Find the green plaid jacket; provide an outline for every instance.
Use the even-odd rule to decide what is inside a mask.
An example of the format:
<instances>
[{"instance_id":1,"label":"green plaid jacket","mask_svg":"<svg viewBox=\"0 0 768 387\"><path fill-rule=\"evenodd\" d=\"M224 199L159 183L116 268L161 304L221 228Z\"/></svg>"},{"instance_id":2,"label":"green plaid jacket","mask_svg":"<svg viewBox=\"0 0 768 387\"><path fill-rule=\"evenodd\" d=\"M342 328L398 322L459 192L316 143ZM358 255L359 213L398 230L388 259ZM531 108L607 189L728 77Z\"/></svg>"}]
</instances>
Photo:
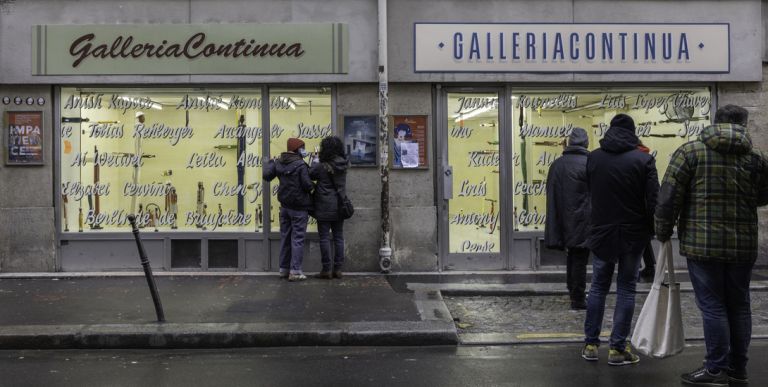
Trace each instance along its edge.
<instances>
[{"instance_id":1,"label":"green plaid jacket","mask_svg":"<svg viewBox=\"0 0 768 387\"><path fill-rule=\"evenodd\" d=\"M655 216L655 230L659 240L667 240L672 236L674 224L678 221L678 234L681 254L690 259L705 261L730 262L754 262L757 256L758 242L758 232L757 206L766 204L768 196L768 159L760 152L752 149L752 142L744 127L730 124L717 124L705 128L697 140L684 144L674 152L661 185Z\"/></svg>"}]
</instances>

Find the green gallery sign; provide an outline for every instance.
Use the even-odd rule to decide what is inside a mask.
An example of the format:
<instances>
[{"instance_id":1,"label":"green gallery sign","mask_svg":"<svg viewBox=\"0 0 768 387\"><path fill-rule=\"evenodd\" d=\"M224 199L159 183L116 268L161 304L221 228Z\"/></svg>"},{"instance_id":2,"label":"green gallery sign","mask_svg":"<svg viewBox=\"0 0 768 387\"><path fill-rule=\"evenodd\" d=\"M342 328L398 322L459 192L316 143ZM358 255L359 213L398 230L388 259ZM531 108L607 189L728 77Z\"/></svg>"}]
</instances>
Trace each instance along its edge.
<instances>
[{"instance_id":1,"label":"green gallery sign","mask_svg":"<svg viewBox=\"0 0 768 387\"><path fill-rule=\"evenodd\" d=\"M339 23L299 23L295 24L158 24L136 25L37 25L32 28L32 75L201 74L344 74L348 72L348 57L349 37L347 24Z\"/></svg>"}]
</instances>

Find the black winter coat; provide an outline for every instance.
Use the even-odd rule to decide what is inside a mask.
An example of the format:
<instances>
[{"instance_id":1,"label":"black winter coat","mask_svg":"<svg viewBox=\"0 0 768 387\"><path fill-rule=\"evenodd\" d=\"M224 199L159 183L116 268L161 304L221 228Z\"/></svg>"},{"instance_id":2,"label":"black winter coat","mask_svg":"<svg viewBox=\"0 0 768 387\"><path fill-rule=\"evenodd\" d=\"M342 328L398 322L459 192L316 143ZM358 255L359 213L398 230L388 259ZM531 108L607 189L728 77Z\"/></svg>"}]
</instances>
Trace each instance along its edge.
<instances>
[{"instance_id":1,"label":"black winter coat","mask_svg":"<svg viewBox=\"0 0 768 387\"><path fill-rule=\"evenodd\" d=\"M338 156L330 162L322 162L312 164L309 173L310 178L317 181L314 195L314 211L313 216L319 221L330 222L342 220L338 214L338 198L331 179L333 179L342 196L346 196L346 172L348 168L348 159Z\"/></svg>"},{"instance_id":2,"label":"black winter coat","mask_svg":"<svg viewBox=\"0 0 768 387\"><path fill-rule=\"evenodd\" d=\"M579 146L570 146L564 151L562 156L553 162L549 170L546 183L547 209L545 232L545 245L549 248L560 249L576 247L586 247L589 231L591 208L586 169L589 152L586 148Z\"/></svg>"},{"instance_id":3,"label":"black winter coat","mask_svg":"<svg viewBox=\"0 0 768 387\"><path fill-rule=\"evenodd\" d=\"M308 172L308 166L298 154L290 152L285 152L276 160L270 160L264 168L263 173L264 180L271 181L276 177L279 179L278 199L282 207L299 211L311 211L313 207L311 195L313 185Z\"/></svg>"},{"instance_id":4,"label":"black winter coat","mask_svg":"<svg viewBox=\"0 0 768 387\"><path fill-rule=\"evenodd\" d=\"M601 148L592 152L588 157L587 172L591 197L592 214L591 218L592 226L588 247L601 259L613 261L627 255L640 255L653 235L653 219L659 188L658 177L654 157L637 150L638 138L632 130L612 126L600 142Z\"/></svg>"}]
</instances>

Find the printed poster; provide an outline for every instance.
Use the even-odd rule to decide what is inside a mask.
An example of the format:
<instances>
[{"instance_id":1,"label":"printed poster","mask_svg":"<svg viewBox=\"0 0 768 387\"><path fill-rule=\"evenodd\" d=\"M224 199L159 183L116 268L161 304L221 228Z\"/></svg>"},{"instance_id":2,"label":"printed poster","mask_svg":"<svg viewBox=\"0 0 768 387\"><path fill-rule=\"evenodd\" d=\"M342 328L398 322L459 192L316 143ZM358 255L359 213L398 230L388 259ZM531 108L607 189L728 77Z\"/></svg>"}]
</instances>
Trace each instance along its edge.
<instances>
[{"instance_id":1,"label":"printed poster","mask_svg":"<svg viewBox=\"0 0 768 387\"><path fill-rule=\"evenodd\" d=\"M392 166L395 168L427 168L427 115L398 115L392 117L393 138L392 145ZM418 163L415 166L412 157L417 159ZM408 160L403 160L404 156L408 157ZM405 149L406 155L402 154Z\"/></svg>"},{"instance_id":2,"label":"printed poster","mask_svg":"<svg viewBox=\"0 0 768 387\"><path fill-rule=\"evenodd\" d=\"M43 136L42 131L43 125L43 119L42 112L38 111L33 111L29 112L8 112L6 122L6 165L42 165L44 160L43 157Z\"/></svg>"}]
</instances>

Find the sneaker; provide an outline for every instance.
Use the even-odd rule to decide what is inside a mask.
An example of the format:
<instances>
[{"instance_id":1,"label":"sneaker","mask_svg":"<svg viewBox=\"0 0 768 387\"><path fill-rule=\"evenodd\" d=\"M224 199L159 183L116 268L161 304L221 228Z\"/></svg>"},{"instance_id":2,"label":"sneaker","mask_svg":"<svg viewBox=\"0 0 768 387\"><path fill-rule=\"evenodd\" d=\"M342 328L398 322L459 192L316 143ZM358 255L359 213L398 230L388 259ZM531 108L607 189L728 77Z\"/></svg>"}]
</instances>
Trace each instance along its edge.
<instances>
[{"instance_id":1,"label":"sneaker","mask_svg":"<svg viewBox=\"0 0 768 387\"><path fill-rule=\"evenodd\" d=\"M639 363L640 359L638 356L632 353L629 345L627 344L623 352L616 349L611 348L609 351L609 355L608 364L615 366L620 366Z\"/></svg>"},{"instance_id":2,"label":"sneaker","mask_svg":"<svg viewBox=\"0 0 768 387\"><path fill-rule=\"evenodd\" d=\"M314 274L314 278L321 279L327 279L329 280L333 278L332 273L329 271L322 271L315 275Z\"/></svg>"},{"instance_id":3,"label":"sneaker","mask_svg":"<svg viewBox=\"0 0 768 387\"><path fill-rule=\"evenodd\" d=\"M689 385L708 386L718 387L719 386L729 386L729 377L726 372L722 371L716 374L709 372L706 367L702 367L690 373L681 375L682 382Z\"/></svg>"},{"instance_id":4,"label":"sneaker","mask_svg":"<svg viewBox=\"0 0 768 387\"><path fill-rule=\"evenodd\" d=\"M307 279L307 277L303 274L290 274L288 277L288 281L292 282L303 281Z\"/></svg>"},{"instance_id":5,"label":"sneaker","mask_svg":"<svg viewBox=\"0 0 768 387\"><path fill-rule=\"evenodd\" d=\"M334 270L332 274L333 278L341 279L343 276L343 275L342 271L338 270Z\"/></svg>"},{"instance_id":6,"label":"sneaker","mask_svg":"<svg viewBox=\"0 0 768 387\"><path fill-rule=\"evenodd\" d=\"M726 373L731 384L748 384L748 378L746 370L727 370Z\"/></svg>"},{"instance_id":7,"label":"sneaker","mask_svg":"<svg viewBox=\"0 0 768 387\"><path fill-rule=\"evenodd\" d=\"M582 352L582 356L585 360L590 361L597 361L598 359L598 346L594 344L586 344L583 349Z\"/></svg>"}]
</instances>

